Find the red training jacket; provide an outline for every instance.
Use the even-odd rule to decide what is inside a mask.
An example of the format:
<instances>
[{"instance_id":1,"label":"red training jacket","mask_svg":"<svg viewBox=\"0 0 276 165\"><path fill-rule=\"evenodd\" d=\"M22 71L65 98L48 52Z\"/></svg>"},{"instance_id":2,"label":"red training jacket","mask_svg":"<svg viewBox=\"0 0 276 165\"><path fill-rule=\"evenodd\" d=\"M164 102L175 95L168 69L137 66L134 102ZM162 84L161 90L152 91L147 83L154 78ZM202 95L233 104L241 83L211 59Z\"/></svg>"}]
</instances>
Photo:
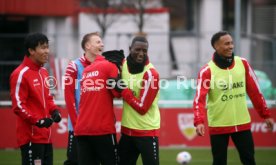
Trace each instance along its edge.
<instances>
[{"instance_id":1,"label":"red training jacket","mask_svg":"<svg viewBox=\"0 0 276 165\"><path fill-rule=\"evenodd\" d=\"M37 65L26 56L25 57L21 65L16 68L13 72L10 77L10 93L12 101L12 109L17 116L16 131L18 145L21 146L30 142L35 143L51 143L51 128L40 128L35 125L39 119L49 117L53 110L59 109L54 103L53 98L50 94L49 89L45 80L47 80L48 74L47 70L41 66Z\"/></svg>"},{"instance_id":2,"label":"red training jacket","mask_svg":"<svg viewBox=\"0 0 276 165\"><path fill-rule=\"evenodd\" d=\"M196 126L199 124L204 123L204 118L205 112L204 112L206 104L206 97L209 91L211 76L211 71L208 65L206 64L200 71L198 75L198 80L196 95L195 96L193 105L194 113L194 125ZM245 58L241 58L242 61L245 69L246 83L246 91L259 115L263 118L269 118L271 114L271 113L268 109L264 98L261 92L258 84L257 79L253 70ZM238 125L239 126L221 127L209 127L209 133L212 134L219 134L236 132L245 130L249 130L251 128L251 124L249 122L248 124ZM235 66L235 60L232 65L228 68L231 69Z\"/></svg>"},{"instance_id":3,"label":"red training jacket","mask_svg":"<svg viewBox=\"0 0 276 165\"><path fill-rule=\"evenodd\" d=\"M113 90L107 89L106 82L109 78L113 78L118 76L118 69L115 64L108 62L110 61L105 60L103 56L98 55L93 63L85 68L83 72L83 76L81 82L81 97L80 102L79 113L76 124L74 132L76 136L94 136L101 135L112 134L116 133L115 124L116 120L115 115L113 108L113 97L119 95Z\"/></svg>"}]
</instances>

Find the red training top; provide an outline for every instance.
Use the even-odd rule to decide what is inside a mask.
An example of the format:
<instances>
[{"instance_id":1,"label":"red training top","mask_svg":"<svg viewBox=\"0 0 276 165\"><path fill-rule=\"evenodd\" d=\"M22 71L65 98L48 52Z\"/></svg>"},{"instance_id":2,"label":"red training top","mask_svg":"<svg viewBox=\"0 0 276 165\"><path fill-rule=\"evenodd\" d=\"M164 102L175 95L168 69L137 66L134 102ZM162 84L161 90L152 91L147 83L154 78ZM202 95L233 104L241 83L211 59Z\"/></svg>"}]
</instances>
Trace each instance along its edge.
<instances>
[{"instance_id":1,"label":"red training top","mask_svg":"<svg viewBox=\"0 0 276 165\"><path fill-rule=\"evenodd\" d=\"M50 117L50 114L56 109L60 108L54 104L53 98L50 94L49 90L49 86L47 86L47 82L48 74L47 70L43 67L32 62L26 55L21 65L18 66L13 72L10 77L10 92L12 103L12 109L17 116L16 131L18 145L21 146L26 144L30 142L35 143L51 143L51 128L40 128L34 125L42 118Z\"/></svg>"},{"instance_id":2,"label":"red training top","mask_svg":"<svg viewBox=\"0 0 276 165\"><path fill-rule=\"evenodd\" d=\"M79 114L74 131L76 136L88 135L90 136L101 135L112 134L116 133L115 124L116 120L113 108L113 100L114 96L118 97L118 93L114 90L109 89L106 87L106 83L109 78L113 78L118 76L118 69L115 64L108 62L110 61L105 60L103 56L98 55L93 63L84 69L83 76L81 82L81 97L80 101Z\"/></svg>"}]
</instances>

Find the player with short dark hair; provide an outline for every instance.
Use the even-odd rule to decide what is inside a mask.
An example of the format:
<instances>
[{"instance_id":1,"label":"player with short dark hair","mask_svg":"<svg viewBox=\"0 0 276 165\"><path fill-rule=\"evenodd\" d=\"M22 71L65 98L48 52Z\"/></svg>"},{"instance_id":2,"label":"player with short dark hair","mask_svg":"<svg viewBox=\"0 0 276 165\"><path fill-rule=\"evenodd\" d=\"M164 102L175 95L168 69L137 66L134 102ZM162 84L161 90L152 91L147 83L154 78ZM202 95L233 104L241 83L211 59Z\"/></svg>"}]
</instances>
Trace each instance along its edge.
<instances>
[{"instance_id":1,"label":"player with short dark hair","mask_svg":"<svg viewBox=\"0 0 276 165\"><path fill-rule=\"evenodd\" d=\"M201 69L198 75L198 84L193 106L194 112L194 123L198 136L205 136L204 119L204 114L206 103L206 97L208 94L207 109L207 115L212 151L214 165L226 165L227 161L227 150L230 136L233 141L238 151L242 164L256 165L254 155L254 144L251 130L251 120L246 101L246 93L249 96L254 106L258 113L265 121L269 130L273 130L273 120L271 117L271 113L268 109L264 98L261 92L254 72L246 59L234 55L233 51L234 47L233 40L230 34L224 31L221 31L214 34L211 40L211 44L215 50L212 60Z\"/></svg>"},{"instance_id":2,"label":"player with short dark hair","mask_svg":"<svg viewBox=\"0 0 276 165\"><path fill-rule=\"evenodd\" d=\"M17 127L16 131L18 144L21 150L22 164L24 165L28 165L37 163L51 165L53 164L53 150L51 138L51 126L53 122L58 123L61 119L60 108L55 105L47 84L48 72L43 66L48 61L49 51L48 39L44 34L38 33L32 33L27 36L25 40L25 50L26 54L23 61L12 73L10 77L10 93L12 101L12 109L17 116Z\"/></svg>"},{"instance_id":3,"label":"player with short dark hair","mask_svg":"<svg viewBox=\"0 0 276 165\"><path fill-rule=\"evenodd\" d=\"M159 90L159 75L157 71L149 61L148 56L148 50L149 44L146 38L141 36L138 36L133 39L129 48L130 54L123 63L122 67L121 78L126 84L127 88L123 88L126 86L122 86L116 91L120 92L124 100L123 103L123 110L121 126L121 138L119 142L119 153L120 160L119 164L124 165L135 165L140 154L144 165L159 165L159 144L160 118L160 114L158 106ZM117 81L118 84L121 81Z\"/></svg>"}]
</instances>

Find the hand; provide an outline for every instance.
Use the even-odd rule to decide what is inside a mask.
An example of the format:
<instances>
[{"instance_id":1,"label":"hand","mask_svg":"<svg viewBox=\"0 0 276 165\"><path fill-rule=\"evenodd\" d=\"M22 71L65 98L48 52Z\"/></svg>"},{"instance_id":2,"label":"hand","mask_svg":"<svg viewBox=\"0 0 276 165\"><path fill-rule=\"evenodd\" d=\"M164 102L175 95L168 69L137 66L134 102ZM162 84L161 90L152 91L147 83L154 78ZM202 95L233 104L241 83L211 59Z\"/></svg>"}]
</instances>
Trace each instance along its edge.
<instances>
[{"instance_id":1,"label":"hand","mask_svg":"<svg viewBox=\"0 0 276 165\"><path fill-rule=\"evenodd\" d=\"M58 110L54 110L52 113L51 118L52 116L53 121L57 123L61 121L61 115L59 111Z\"/></svg>"},{"instance_id":2,"label":"hand","mask_svg":"<svg viewBox=\"0 0 276 165\"><path fill-rule=\"evenodd\" d=\"M196 133L200 136L204 136L205 135L205 131L204 124L198 124L196 127Z\"/></svg>"},{"instance_id":3,"label":"hand","mask_svg":"<svg viewBox=\"0 0 276 165\"><path fill-rule=\"evenodd\" d=\"M42 118L44 119L40 119L35 125L39 127L40 128L46 127L47 128L51 126L53 122L54 121L50 118Z\"/></svg>"},{"instance_id":4,"label":"hand","mask_svg":"<svg viewBox=\"0 0 276 165\"><path fill-rule=\"evenodd\" d=\"M118 92L121 93L125 88L126 90L127 86L121 78L117 77L118 78L109 78L107 81L107 85L108 89L114 89Z\"/></svg>"},{"instance_id":5,"label":"hand","mask_svg":"<svg viewBox=\"0 0 276 165\"><path fill-rule=\"evenodd\" d=\"M265 122L269 131L273 131L274 122L272 118L267 118L266 120L265 118Z\"/></svg>"},{"instance_id":6,"label":"hand","mask_svg":"<svg viewBox=\"0 0 276 165\"><path fill-rule=\"evenodd\" d=\"M124 55L124 51L122 50L112 50L110 51L106 51L101 54L106 58L104 59L108 60L108 61L113 63L119 68L117 69L121 70L120 66L122 65L122 61L123 61L125 57Z\"/></svg>"}]
</instances>

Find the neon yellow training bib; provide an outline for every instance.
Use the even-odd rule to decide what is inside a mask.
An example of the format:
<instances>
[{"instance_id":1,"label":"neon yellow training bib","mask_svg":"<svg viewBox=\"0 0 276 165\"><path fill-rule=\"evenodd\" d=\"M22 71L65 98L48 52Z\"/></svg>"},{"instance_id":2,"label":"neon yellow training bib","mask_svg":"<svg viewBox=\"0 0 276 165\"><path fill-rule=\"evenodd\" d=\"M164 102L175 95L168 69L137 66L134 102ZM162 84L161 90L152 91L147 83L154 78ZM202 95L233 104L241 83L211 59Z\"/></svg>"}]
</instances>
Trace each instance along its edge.
<instances>
[{"instance_id":1,"label":"neon yellow training bib","mask_svg":"<svg viewBox=\"0 0 276 165\"><path fill-rule=\"evenodd\" d=\"M158 93L151 106L147 113L145 115L141 115L132 108L127 102L123 101L123 106L122 123L121 121L122 126L133 129L142 130L148 130L159 129L160 127L160 114L158 106L159 92ZM129 73L127 63L127 61L125 61L122 68L122 79L127 83L128 87L129 88L133 91L136 98L139 98L140 90L141 90L141 86L144 74L151 68L153 68L153 66L151 63L145 66L143 72L137 74L133 74Z\"/></svg>"},{"instance_id":2,"label":"neon yellow training bib","mask_svg":"<svg viewBox=\"0 0 276 165\"><path fill-rule=\"evenodd\" d=\"M248 110L246 100L246 87L245 74L245 70L244 66L240 57L235 56L234 61L235 59L235 66L231 69L220 69L212 60L208 64L211 70L211 74L210 89L208 95L207 107L208 111L207 113L208 121L208 125L212 127L216 127L231 126L239 125L249 123L251 119Z\"/></svg>"}]
</instances>

